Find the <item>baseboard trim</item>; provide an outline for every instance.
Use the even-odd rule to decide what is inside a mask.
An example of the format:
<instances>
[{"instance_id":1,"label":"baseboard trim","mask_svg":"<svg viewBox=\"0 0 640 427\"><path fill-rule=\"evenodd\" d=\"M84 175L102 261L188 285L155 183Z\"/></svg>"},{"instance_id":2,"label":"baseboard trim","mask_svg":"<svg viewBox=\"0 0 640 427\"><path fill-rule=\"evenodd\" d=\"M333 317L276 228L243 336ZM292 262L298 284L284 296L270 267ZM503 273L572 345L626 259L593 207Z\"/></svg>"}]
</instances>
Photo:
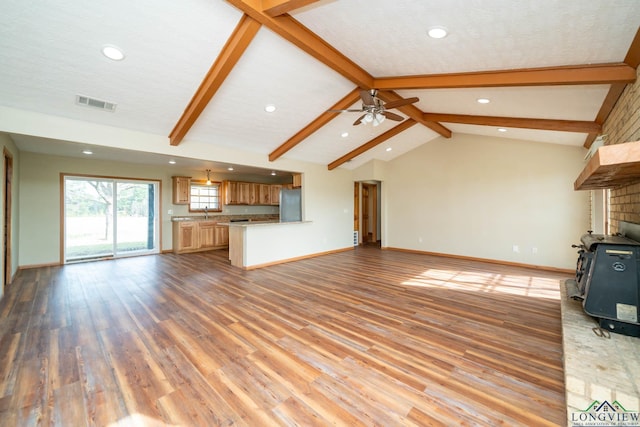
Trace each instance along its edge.
<instances>
[{"instance_id":1,"label":"baseboard trim","mask_svg":"<svg viewBox=\"0 0 640 427\"><path fill-rule=\"evenodd\" d=\"M464 260L482 262L507 266L534 269L544 271L561 273L565 273L573 275L575 271L571 269L565 269L556 267L536 265L530 264L483 258L459 255L424 251L410 249L391 247L382 247L381 250L389 250L412 253L442 257Z\"/></svg>"},{"instance_id":2,"label":"baseboard trim","mask_svg":"<svg viewBox=\"0 0 640 427\"><path fill-rule=\"evenodd\" d=\"M52 263L34 264L28 265L24 265L18 266L17 270L19 271L21 270L25 270L37 268L62 266L62 264L58 262L54 262Z\"/></svg>"},{"instance_id":3,"label":"baseboard trim","mask_svg":"<svg viewBox=\"0 0 640 427\"><path fill-rule=\"evenodd\" d=\"M345 248L328 251L315 253L302 256L275 261L272 262L242 267L245 270L252 270L276 265L285 263L307 259L313 258L326 255L344 252L356 249L350 245L349 247Z\"/></svg>"}]
</instances>

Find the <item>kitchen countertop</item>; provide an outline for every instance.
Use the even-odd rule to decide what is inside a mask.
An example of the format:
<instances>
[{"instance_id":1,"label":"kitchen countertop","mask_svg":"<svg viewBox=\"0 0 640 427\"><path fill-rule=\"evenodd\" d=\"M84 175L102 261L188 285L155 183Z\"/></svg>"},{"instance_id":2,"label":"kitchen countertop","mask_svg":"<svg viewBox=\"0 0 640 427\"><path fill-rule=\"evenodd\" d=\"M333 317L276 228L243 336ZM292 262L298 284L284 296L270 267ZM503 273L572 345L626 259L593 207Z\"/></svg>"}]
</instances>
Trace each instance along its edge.
<instances>
[{"instance_id":1,"label":"kitchen countertop","mask_svg":"<svg viewBox=\"0 0 640 427\"><path fill-rule=\"evenodd\" d=\"M294 221L282 222L278 220L267 220L263 221L258 220L254 221L229 222L219 223L219 225L225 225L237 227L245 227L265 225L277 225L296 224L309 223L312 221Z\"/></svg>"},{"instance_id":2,"label":"kitchen countertop","mask_svg":"<svg viewBox=\"0 0 640 427\"><path fill-rule=\"evenodd\" d=\"M225 224L237 221L241 223L260 222L270 221L273 222L278 222L278 218L271 215L234 216L228 215L209 215L207 218L203 215L185 215L181 216L171 216L171 222L194 221L214 221L220 224Z\"/></svg>"}]
</instances>

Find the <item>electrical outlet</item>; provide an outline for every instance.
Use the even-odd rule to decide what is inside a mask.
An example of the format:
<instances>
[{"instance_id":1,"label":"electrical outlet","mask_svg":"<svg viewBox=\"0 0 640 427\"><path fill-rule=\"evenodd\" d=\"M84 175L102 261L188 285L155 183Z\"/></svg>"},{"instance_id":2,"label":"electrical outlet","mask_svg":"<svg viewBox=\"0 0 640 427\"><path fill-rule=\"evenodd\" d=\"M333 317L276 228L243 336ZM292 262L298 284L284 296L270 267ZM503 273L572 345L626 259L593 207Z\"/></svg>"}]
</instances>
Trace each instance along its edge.
<instances>
[{"instance_id":1,"label":"electrical outlet","mask_svg":"<svg viewBox=\"0 0 640 427\"><path fill-rule=\"evenodd\" d=\"M418 237L418 242L421 243L423 242L423 238L422 237Z\"/></svg>"},{"instance_id":2,"label":"electrical outlet","mask_svg":"<svg viewBox=\"0 0 640 427\"><path fill-rule=\"evenodd\" d=\"M173 215L173 210L171 209L170 208L167 212L168 215Z\"/></svg>"},{"instance_id":3,"label":"electrical outlet","mask_svg":"<svg viewBox=\"0 0 640 427\"><path fill-rule=\"evenodd\" d=\"M514 253L517 253L521 252L519 250L519 246L517 245L513 245L513 249L512 247Z\"/></svg>"},{"instance_id":4,"label":"electrical outlet","mask_svg":"<svg viewBox=\"0 0 640 427\"><path fill-rule=\"evenodd\" d=\"M537 247L533 247L532 250L532 254L536 254L538 253L538 249Z\"/></svg>"}]
</instances>

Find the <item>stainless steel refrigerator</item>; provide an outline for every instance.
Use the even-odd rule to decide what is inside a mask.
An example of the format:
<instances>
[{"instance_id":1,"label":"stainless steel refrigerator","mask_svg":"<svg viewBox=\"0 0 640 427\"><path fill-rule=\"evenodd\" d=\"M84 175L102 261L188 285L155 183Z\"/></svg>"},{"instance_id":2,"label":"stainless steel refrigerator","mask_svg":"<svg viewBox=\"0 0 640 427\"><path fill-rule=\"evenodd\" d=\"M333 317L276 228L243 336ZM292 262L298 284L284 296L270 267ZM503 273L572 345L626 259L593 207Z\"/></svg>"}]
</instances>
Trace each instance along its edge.
<instances>
[{"instance_id":1,"label":"stainless steel refrigerator","mask_svg":"<svg viewBox=\"0 0 640 427\"><path fill-rule=\"evenodd\" d=\"M301 189L283 189L280 193L280 222L287 222L302 221L301 202Z\"/></svg>"}]
</instances>

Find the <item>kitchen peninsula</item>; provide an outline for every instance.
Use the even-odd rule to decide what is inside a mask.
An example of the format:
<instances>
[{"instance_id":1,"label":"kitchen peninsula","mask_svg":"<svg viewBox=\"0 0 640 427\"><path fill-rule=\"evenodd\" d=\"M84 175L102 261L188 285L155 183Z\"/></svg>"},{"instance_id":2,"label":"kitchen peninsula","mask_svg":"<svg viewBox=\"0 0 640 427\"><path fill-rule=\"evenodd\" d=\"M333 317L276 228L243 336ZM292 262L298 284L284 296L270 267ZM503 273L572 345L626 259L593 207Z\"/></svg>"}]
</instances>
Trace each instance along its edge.
<instances>
[{"instance_id":1,"label":"kitchen peninsula","mask_svg":"<svg viewBox=\"0 0 640 427\"><path fill-rule=\"evenodd\" d=\"M311 226L311 221L294 221L290 222L268 221L252 221L250 222L229 222L229 257L231 265L246 269L252 269L300 258L301 235L305 234L305 229Z\"/></svg>"}]
</instances>

